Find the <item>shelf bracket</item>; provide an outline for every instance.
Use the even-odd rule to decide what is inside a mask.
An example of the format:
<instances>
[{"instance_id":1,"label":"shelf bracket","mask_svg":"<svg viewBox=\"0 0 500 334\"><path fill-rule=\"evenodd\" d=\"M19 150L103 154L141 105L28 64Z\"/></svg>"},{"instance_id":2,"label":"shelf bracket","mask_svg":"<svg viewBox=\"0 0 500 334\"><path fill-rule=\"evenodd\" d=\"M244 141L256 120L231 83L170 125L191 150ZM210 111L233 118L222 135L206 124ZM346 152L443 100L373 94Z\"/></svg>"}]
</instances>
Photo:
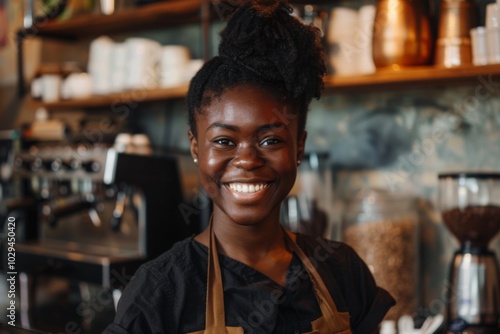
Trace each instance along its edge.
<instances>
[{"instance_id":1,"label":"shelf bracket","mask_svg":"<svg viewBox=\"0 0 500 334\"><path fill-rule=\"evenodd\" d=\"M18 97L22 97L26 94L26 89L24 77L24 65L23 46L23 42L25 37L27 33L23 28L16 33L17 60L18 83Z\"/></svg>"}]
</instances>

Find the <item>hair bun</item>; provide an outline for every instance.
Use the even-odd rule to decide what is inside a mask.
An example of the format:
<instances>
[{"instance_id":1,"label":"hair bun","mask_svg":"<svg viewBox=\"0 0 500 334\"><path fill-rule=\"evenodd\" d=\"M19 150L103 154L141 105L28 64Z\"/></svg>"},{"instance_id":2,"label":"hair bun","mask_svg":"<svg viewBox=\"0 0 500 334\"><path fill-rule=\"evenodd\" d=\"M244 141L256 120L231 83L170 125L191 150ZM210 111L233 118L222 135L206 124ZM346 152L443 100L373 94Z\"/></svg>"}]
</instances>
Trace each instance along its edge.
<instances>
[{"instance_id":1,"label":"hair bun","mask_svg":"<svg viewBox=\"0 0 500 334\"><path fill-rule=\"evenodd\" d=\"M307 89L308 84L317 86L311 97L319 97L322 86L322 77L326 69L325 64L319 65L311 59L317 59L322 50L317 47L321 44L319 30L311 25L306 26L291 15L292 9L287 1L258 0L252 0L243 4L232 16L228 22L227 26L221 33L222 38L219 47L219 55L232 60L269 81L283 81L291 98L296 98L302 95Z\"/></svg>"},{"instance_id":2,"label":"hair bun","mask_svg":"<svg viewBox=\"0 0 500 334\"><path fill-rule=\"evenodd\" d=\"M293 8L289 5L287 1L281 0L283 1L269 0L253 0L248 2L248 7L253 9L260 15L265 18L272 18L277 11L284 11L290 14L293 12Z\"/></svg>"},{"instance_id":3,"label":"hair bun","mask_svg":"<svg viewBox=\"0 0 500 334\"><path fill-rule=\"evenodd\" d=\"M284 0L238 0L243 3L232 14L225 29L221 33L221 40L219 46L219 55L208 61L196 74L191 81L188 93L189 122L191 131L196 135L196 112L202 112L204 106L208 106L226 90L239 85L255 85L296 109L299 115L299 129L304 130L307 111L312 98L319 98L323 88L323 78L326 73L326 53L323 46L319 29L311 25L305 25L292 15L292 7Z\"/></svg>"}]
</instances>

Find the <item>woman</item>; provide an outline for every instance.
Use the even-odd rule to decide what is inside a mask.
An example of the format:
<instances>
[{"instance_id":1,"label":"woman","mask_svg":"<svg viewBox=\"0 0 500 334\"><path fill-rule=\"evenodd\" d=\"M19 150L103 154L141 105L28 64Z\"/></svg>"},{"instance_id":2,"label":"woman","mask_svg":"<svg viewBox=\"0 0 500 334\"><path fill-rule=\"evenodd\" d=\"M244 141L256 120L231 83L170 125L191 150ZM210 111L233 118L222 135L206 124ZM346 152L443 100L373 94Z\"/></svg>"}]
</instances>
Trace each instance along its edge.
<instances>
[{"instance_id":1,"label":"woman","mask_svg":"<svg viewBox=\"0 0 500 334\"><path fill-rule=\"evenodd\" d=\"M305 26L290 15L290 7L282 1L250 1L241 6L232 16L223 32L218 56L207 62L192 80L188 95L191 153L198 167L201 183L213 201L213 215L208 228L198 235L178 243L160 257L141 267L122 295L114 324L108 326L107 333L251 333L373 333L394 301L386 291L377 287L368 269L351 248L341 243L286 232L279 223L280 205L293 186L302 157L306 138L305 124L307 111L312 98L319 98L326 70L324 50L321 46L319 31L311 26Z\"/></svg>"}]
</instances>

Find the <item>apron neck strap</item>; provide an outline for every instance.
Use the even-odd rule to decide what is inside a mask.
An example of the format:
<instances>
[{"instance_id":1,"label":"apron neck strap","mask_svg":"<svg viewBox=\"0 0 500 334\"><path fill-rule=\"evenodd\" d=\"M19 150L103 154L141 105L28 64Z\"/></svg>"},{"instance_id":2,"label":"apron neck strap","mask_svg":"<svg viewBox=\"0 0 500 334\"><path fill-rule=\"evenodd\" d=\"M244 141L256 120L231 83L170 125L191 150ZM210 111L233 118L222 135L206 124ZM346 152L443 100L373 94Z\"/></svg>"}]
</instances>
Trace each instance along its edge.
<instances>
[{"instance_id":1,"label":"apron neck strap","mask_svg":"<svg viewBox=\"0 0 500 334\"><path fill-rule=\"evenodd\" d=\"M213 230L213 224L212 222L213 218L212 216L209 225L210 237L209 241L208 254L207 286L206 315L206 322L205 329L213 329L213 333L225 333L225 320L224 303L222 279L215 237Z\"/></svg>"},{"instance_id":2,"label":"apron neck strap","mask_svg":"<svg viewBox=\"0 0 500 334\"><path fill-rule=\"evenodd\" d=\"M207 288L206 311L206 322L205 326L207 333L226 333L223 285L215 237L213 230L213 217L211 217L209 225L209 235L210 233L208 253ZM293 251L297 254L304 265L309 275L313 285L313 289L319 304L322 314L327 318L334 319L338 315L338 311L329 292L314 266L302 250L292 238L290 234L282 226L286 241Z\"/></svg>"},{"instance_id":3,"label":"apron neck strap","mask_svg":"<svg viewBox=\"0 0 500 334\"><path fill-rule=\"evenodd\" d=\"M302 250L292 238L291 233L292 232L288 232L283 228L284 233L286 237L285 237L288 243L293 250L299 257L301 261L304 265L310 277L311 281L313 285L313 289L319 304L321 310L323 315L331 318L335 318L338 312L337 308L328 290L320 276L317 271L316 268Z\"/></svg>"}]
</instances>

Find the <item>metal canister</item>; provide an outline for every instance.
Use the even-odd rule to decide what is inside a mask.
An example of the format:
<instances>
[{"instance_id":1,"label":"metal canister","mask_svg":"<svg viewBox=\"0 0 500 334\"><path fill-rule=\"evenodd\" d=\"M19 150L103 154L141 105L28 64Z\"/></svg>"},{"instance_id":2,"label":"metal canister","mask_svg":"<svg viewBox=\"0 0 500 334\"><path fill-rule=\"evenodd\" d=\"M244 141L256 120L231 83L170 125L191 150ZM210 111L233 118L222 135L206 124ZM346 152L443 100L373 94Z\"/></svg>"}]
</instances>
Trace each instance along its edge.
<instances>
[{"instance_id":1,"label":"metal canister","mask_svg":"<svg viewBox=\"0 0 500 334\"><path fill-rule=\"evenodd\" d=\"M377 68L389 67L393 65L406 66L424 65L430 61L432 45L432 35L429 21L422 8L418 7L417 3L405 0L379 0L377 4L374 24L373 39L373 57L374 63Z\"/></svg>"},{"instance_id":2,"label":"metal canister","mask_svg":"<svg viewBox=\"0 0 500 334\"><path fill-rule=\"evenodd\" d=\"M472 64L472 55L470 31L475 25L475 6L471 0L442 0L440 7L440 13L438 35L436 42L435 61L435 65L447 68Z\"/></svg>"}]
</instances>

